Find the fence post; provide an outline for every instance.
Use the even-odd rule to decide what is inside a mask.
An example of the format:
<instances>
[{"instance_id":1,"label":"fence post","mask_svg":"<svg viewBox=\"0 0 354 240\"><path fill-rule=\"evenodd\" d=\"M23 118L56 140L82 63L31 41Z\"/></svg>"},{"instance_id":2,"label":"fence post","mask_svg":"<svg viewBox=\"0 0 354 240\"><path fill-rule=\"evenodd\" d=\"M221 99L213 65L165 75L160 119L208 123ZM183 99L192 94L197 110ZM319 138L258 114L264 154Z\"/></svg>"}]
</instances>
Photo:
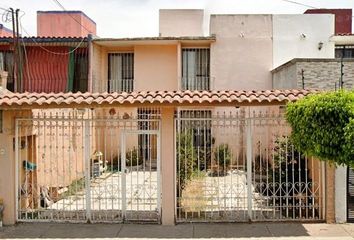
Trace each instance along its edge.
<instances>
[{"instance_id":1,"label":"fence post","mask_svg":"<svg viewBox=\"0 0 354 240\"><path fill-rule=\"evenodd\" d=\"M247 198L248 212L249 220L252 220L252 172L252 147L252 142L253 144L252 137L252 125L251 127L252 121L249 115L246 121L246 136L247 156Z\"/></svg>"},{"instance_id":2,"label":"fence post","mask_svg":"<svg viewBox=\"0 0 354 240\"><path fill-rule=\"evenodd\" d=\"M84 150L85 170L85 186L86 192L85 190L86 196L86 217L88 222L92 221L91 220L91 201L90 194L91 196L90 183L91 172L90 165L90 121L85 119L84 124Z\"/></svg>"},{"instance_id":3,"label":"fence post","mask_svg":"<svg viewBox=\"0 0 354 240\"><path fill-rule=\"evenodd\" d=\"M174 132L174 107L162 107L161 112L161 171L162 179L161 177L162 209L162 225L175 225L175 187L176 189L175 180L175 160L174 143L175 139Z\"/></svg>"}]
</instances>

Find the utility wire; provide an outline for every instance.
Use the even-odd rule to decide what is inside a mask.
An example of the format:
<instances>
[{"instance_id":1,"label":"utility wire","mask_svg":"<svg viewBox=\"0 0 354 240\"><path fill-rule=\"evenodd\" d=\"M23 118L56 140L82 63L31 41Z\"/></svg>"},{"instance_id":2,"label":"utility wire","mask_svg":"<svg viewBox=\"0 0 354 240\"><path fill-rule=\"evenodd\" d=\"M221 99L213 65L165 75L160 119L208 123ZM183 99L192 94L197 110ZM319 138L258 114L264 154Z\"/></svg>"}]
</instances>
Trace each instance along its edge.
<instances>
[{"instance_id":1,"label":"utility wire","mask_svg":"<svg viewBox=\"0 0 354 240\"><path fill-rule=\"evenodd\" d=\"M57 55L68 55L74 52L81 46L85 39L86 38L82 38L81 40L75 48L67 52L55 52L48 49L44 47L32 37L31 36L28 32L23 26L21 20L25 13L26 12L22 11L24 13L20 16L19 21L19 23L21 31L25 32L28 36L30 40L39 45L37 46L39 47L45 51L52 54ZM23 38L22 40L23 44L24 44Z\"/></svg>"},{"instance_id":2,"label":"utility wire","mask_svg":"<svg viewBox=\"0 0 354 240\"><path fill-rule=\"evenodd\" d=\"M70 51L66 52L55 52L48 49L40 45L41 44L34 39L36 38L31 37L27 30L22 26L21 22L20 21L20 26L21 30L22 30L28 35L30 40L31 40L35 43L38 44L38 48L39 47L45 51L52 54L59 55L68 55L74 52L81 46L85 39L86 38L82 38L81 40L75 48Z\"/></svg>"},{"instance_id":3,"label":"utility wire","mask_svg":"<svg viewBox=\"0 0 354 240\"><path fill-rule=\"evenodd\" d=\"M69 13L67 13L72 19L85 29L90 33L92 33L92 31L88 29L84 26L76 19ZM57 0L53 0L57 5L65 11L67 11L65 7Z\"/></svg>"},{"instance_id":4,"label":"utility wire","mask_svg":"<svg viewBox=\"0 0 354 240\"><path fill-rule=\"evenodd\" d=\"M302 6L313 9L320 9L320 8L313 6L309 5L294 1L290 0L280 0L288 3L290 3ZM354 16L351 17L354 18ZM325 9L327 8L322 8Z\"/></svg>"},{"instance_id":5,"label":"utility wire","mask_svg":"<svg viewBox=\"0 0 354 240\"><path fill-rule=\"evenodd\" d=\"M309 8L315 9L319 9L320 8L309 5L294 1L290 0L282 0L282 1L298 5L303 6Z\"/></svg>"}]
</instances>

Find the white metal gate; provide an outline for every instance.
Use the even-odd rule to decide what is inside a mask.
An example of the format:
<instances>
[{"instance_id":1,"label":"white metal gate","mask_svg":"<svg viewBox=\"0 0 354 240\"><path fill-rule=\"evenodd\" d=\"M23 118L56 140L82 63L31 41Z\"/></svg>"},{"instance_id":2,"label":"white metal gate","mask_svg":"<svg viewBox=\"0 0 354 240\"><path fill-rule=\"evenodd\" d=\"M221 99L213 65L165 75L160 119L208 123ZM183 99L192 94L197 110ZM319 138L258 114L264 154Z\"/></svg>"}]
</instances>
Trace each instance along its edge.
<instances>
[{"instance_id":1,"label":"white metal gate","mask_svg":"<svg viewBox=\"0 0 354 240\"><path fill-rule=\"evenodd\" d=\"M277 108L278 113L272 113L262 110L256 113L248 109L231 109L227 113L216 108L212 110L180 110L175 118L176 132L176 167L177 171L176 192L176 216L177 222L257 221L282 221L286 220L307 221L324 220L324 175L322 163L301 153L294 148L289 137L291 130Z\"/></svg>"},{"instance_id":2,"label":"white metal gate","mask_svg":"<svg viewBox=\"0 0 354 240\"><path fill-rule=\"evenodd\" d=\"M74 110L70 109L59 113L46 110L40 112L35 117L18 119L16 121L14 145L16 161L16 178L17 198L16 205L18 221L58 221L81 222L126 222L130 221L147 222L160 222L160 128L160 117L158 113L153 114L149 113L118 116L98 116L95 112L88 110Z\"/></svg>"}]
</instances>

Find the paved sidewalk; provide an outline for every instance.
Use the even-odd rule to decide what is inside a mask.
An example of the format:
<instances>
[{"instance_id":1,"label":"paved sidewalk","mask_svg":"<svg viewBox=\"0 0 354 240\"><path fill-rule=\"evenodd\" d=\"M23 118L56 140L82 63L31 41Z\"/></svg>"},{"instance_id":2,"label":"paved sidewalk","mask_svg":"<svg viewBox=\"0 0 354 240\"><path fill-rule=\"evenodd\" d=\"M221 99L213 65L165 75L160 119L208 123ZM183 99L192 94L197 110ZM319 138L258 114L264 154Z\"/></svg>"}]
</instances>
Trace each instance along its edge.
<instances>
[{"instance_id":1,"label":"paved sidewalk","mask_svg":"<svg viewBox=\"0 0 354 240\"><path fill-rule=\"evenodd\" d=\"M3 239L98 239L113 239L122 238L145 239L186 239L193 238L242 239L255 239L259 240L264 239L308 239L341 240L354 239L354 224L311 224L289 223L269 223L217 224L182 224L174 226L168 226L145 224L50 224L39 223L35 224L21 224L0 228L0 238Z\"/></svg>"}]
</instances>

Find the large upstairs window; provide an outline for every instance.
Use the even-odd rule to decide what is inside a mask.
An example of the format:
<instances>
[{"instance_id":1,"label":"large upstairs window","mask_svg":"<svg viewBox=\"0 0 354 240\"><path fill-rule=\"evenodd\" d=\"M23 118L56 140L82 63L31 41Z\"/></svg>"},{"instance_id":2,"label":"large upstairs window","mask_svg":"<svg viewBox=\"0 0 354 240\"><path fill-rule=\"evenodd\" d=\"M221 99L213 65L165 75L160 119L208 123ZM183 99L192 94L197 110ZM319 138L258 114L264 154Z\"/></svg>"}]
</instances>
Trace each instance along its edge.
<instances>
[{"instance_id":1,"label":"large upstairs window","mask_svg":"<svg viewBox=\"0 0 354 240\"><path fill-rule=\"evenodd\" d=\"M182 90L210 90L210 48L182 48L182 73L181 86Z\"/></svg>"},{"instance_id":2,"label":"large upstairs window","mask_svg":"<svg viewBox=\"0 0 354 240\"><path fill-rule=\"evenodd\" d=\"M134 53L109 53L108 58L108 86L109 92L132 92L134 88Z\"/></svg>"}]
</instances>

